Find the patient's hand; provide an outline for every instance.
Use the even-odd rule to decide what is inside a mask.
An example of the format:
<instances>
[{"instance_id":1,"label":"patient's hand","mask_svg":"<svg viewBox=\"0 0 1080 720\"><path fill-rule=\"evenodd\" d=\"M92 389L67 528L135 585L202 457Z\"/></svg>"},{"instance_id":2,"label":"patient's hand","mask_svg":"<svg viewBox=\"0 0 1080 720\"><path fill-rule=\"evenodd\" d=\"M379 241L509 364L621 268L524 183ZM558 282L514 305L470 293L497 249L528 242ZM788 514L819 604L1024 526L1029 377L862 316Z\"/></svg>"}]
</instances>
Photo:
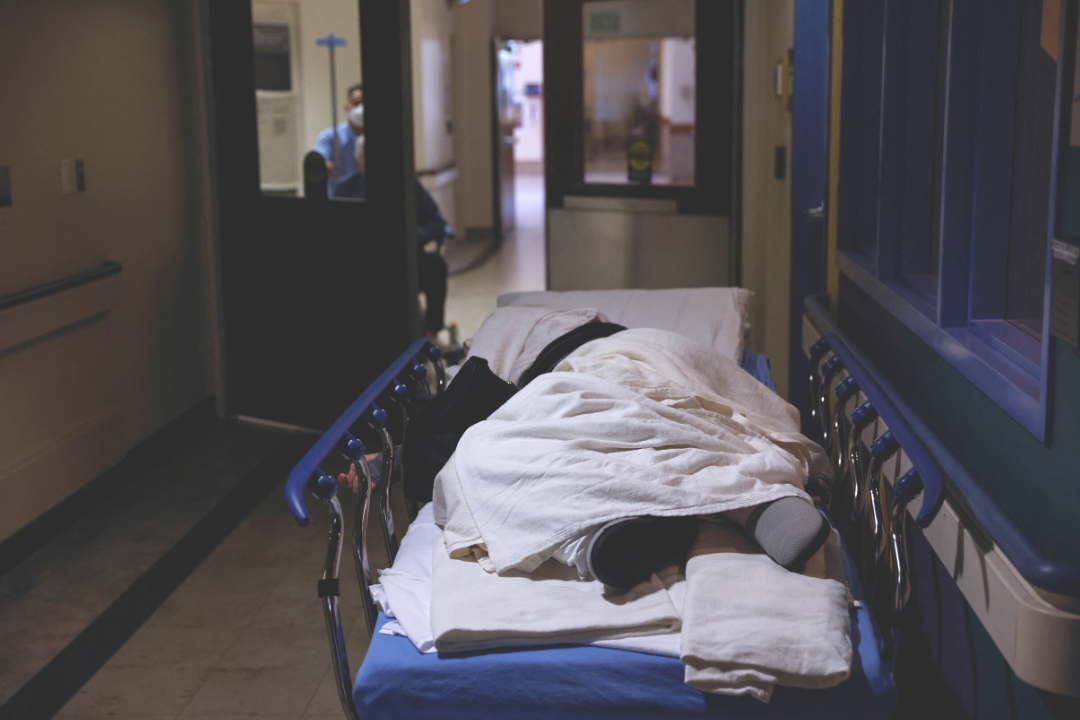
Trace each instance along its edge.
<instances>
[{"instance_id":1,"label":"patient's hand","mask_svg":"<svg viewBox=\"0 0 1080 720\"><path fill-rule=\"evenodd\" d=\"M355 494L358 493L360 480L360 476L355 463L352 463L348 473L339 473L337 480L339 486L346 487ZM372 453L364 456L366 461L372 462L379 457L379 453Z\"/></svg>"}]
</instances>

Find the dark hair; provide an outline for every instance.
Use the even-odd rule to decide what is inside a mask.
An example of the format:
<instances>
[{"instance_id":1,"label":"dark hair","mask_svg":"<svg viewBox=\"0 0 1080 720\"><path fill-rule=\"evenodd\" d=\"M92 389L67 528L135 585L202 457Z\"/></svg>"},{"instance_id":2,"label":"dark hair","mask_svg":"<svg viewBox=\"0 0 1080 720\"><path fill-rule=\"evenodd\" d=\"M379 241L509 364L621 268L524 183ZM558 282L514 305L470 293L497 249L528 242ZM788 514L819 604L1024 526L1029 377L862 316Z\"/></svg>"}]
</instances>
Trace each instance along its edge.
<instances>
[{"instance_id":1,"label":"dark hair","mask_svg":"<svg viewBox=\"0 0 1080 720\"><path fill-rule=\"evenodd\" d=\"M358 91L363 92L363 87L362 83L356 83L349 87L346 94L346 98L350 97L354 92Z\"/></svg>"}]
</instances>

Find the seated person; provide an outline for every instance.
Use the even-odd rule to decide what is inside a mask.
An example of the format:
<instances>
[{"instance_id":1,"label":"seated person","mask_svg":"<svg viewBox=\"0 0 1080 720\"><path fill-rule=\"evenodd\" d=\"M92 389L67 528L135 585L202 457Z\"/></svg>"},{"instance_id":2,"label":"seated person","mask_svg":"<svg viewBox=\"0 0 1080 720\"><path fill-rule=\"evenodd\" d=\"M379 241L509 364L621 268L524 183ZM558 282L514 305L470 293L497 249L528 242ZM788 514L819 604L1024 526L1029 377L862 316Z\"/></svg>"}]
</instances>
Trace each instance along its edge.
<instances>
[{"instance_id":1,"label":"seated person","mask_svg":"<svg viewBox=\"0 0 1080 720\"><path fill-rule=\"evenodd\" d=\"M453 237L453 233L434 200L417 179L415 186L417 213L418 257L418 282L420 290L425 293L427 304L425 320L425 331L428 339L435 341L438 334L445 326L444 318L447 289L448 266L438 249L444 240ZM356 146L358 171L339 182L333 195L340 198L364 199L366 195L366 180L364 172L363 153L364 142L362 135Z\"/></svg>"},{"instance_id":2,"label":"seated person","mask_svg":"<svg viewBox=\"0 0 1080 720\"><path fill-rule=\"evenodd\" d=\"M328 178L328 194L333 198L336 186L342 180L356 173L358 169L355 162L357 141L363 134L363 85L358 83L348 87L344 108L347 119L334 128L327 128L319 133L313 149L322 155L326 162ZM334 157L336 139L337 158Z\"/></svg>"}]
</instances>

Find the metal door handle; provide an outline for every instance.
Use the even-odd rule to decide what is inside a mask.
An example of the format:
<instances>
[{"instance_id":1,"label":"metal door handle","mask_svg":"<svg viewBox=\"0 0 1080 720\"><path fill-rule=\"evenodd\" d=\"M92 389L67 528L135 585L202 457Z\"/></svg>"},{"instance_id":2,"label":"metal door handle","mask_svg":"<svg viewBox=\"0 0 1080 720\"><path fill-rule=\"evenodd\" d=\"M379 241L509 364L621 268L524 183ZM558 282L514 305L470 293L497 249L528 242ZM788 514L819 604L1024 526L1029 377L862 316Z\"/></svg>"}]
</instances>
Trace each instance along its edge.
<instances>
[{"instance_id":1,"label":"metal door handle","mask_svg":"<svg viewBox=\"0 0 1080 720\"><path fill-rule=\"evenodd\" d=\"M824 203L817 205L817 207L805 210L804 214L808 219L815 220L823 220L825 214Z\"/></svg>"}]
</instances>

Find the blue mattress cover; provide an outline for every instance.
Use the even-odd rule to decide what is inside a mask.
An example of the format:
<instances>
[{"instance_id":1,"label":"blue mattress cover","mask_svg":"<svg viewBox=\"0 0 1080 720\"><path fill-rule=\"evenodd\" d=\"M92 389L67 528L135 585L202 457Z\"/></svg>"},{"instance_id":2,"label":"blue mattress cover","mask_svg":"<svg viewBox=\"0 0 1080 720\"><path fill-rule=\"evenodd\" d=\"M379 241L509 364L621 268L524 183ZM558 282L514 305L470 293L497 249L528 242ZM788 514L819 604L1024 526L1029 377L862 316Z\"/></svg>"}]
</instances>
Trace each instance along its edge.
<instances>
[{"instance_id":1,"label":"blue mattress cover","mask_svg":"<svg viewBox=\"0 0 1080 720\"><path fill-rule=\"evenodd\" d=\"M430 718L444 720L494 720L540 718L594 719L599 718L715 718L736 719L785 718L859 718L863 720L889 719L896 705L896 689L891 671L883 656L881 639L869 612L862 603L851 611L854 654L851 678L834 688L816 691L777 686L769 704L751 698L713 695L690 688L683 683L684 665L679 659L590 646L560 646L455 654L421 654L406 637L375 634L352 691L362 720ZM845 549L844 560L852 596L861 601L862 592L851 560ZM387 620L380 614L378 628Z\"/></svg>"}]
</instances>

